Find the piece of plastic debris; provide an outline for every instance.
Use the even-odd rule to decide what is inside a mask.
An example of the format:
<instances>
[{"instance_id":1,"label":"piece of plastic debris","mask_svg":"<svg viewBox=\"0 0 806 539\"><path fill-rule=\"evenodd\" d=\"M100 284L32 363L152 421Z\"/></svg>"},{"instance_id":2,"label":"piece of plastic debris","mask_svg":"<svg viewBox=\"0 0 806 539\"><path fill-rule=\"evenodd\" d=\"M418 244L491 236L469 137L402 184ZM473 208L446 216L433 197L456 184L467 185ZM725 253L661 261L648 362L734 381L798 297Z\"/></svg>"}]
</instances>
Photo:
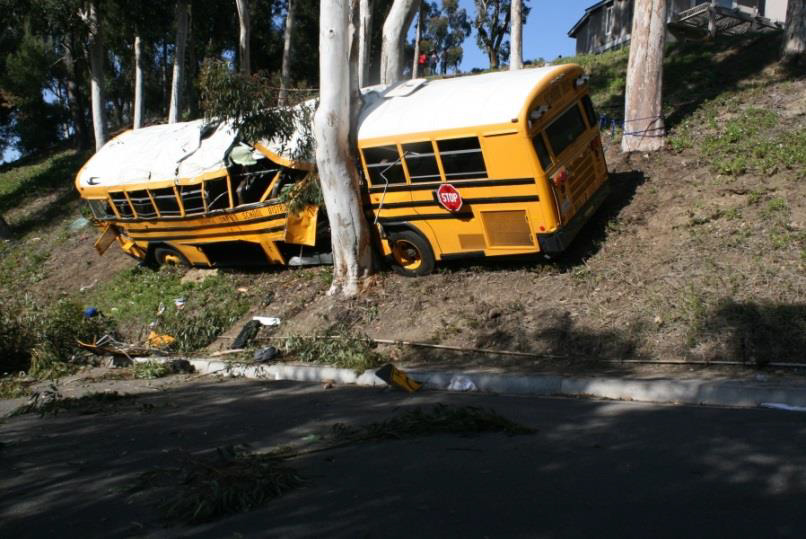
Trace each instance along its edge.
<instances>
[{"instance_id":1,"label":"piece of plastic debris","mask_svg":"<svg viewBox=\"0 0 806 539\"><path fill-rule=\"evenodd\" d=\"M777 403L770 402L766 403L761 403L759 406L763 408L767 408L781 410L785 411L802 412L806 412L806 406L800 406L790 405L783 403Z\"/></svg>"},{"instance_id":2,"label":"piece of plastic debris","mask_svg":"<svg viewBox=\"0 0 806 539\"><path fill-rule=\"evenodd\" d=\"M84 309L83 314L85 318L92 318L98 315L99 313L98 309L95 307L91 306Z\"/></svg>"},{"instance_id":3,"label":"piece of plastic debris","mask_svg":"<svg viewBox=\"0 0 806 539\"><path fill-rule=\"evenodd\" d=\"M421 388L423 384L409 377L402 371L396 368L391 364L387 364L376 370L375 374L386 383L400 388L410 393L417 391Z\"/></svg>"},{"instance_id":4,"label":"piece of plastic debris","mask_svg":"<svg viewBox=\"0 0 806 539\"><path fill-rule=\"evenodd\" d=\"M254 361L262 363L267 362L273 359L278 356L279 352L277 348L273 346L268 347L259 349L255 352L254 357Z\"/></svg>"},{"instance_id":5,"label":"piece of plastic debris","mask_svg":"<svg viewBox=\"0 0 806 539\"><path fill-rule=\"evenodd\" d=\"M159 316L163 314L165 310L165 306L163 302L160 302L160 303L157 310L157 316Z\"/></svg>"},{"instance_id":6,"label":"piece of plastic debris","mask_svg":"<svg viewBox=\"0 0 806 539\"><path fill-rule=\"evenodd\" d=\"M452 377L447 389L453 391L476 391L477 387L472 380L465 376L460 375L456 375Z\"/></svg>"},{"instance_id":7,"label":"piece of plastic debris","mask_svg":"<svg viewBox=\"0 0 806 539\"><path fill-rule=\"evenodd\" d=\"M185 299L180 297L181 298L175 298L174 301L175 307L179 310L183 309L185 305L186 301Z\"/></svg>"},{"instance_id":8,"label":"piece of plastic debris","mask_svg":"<svg viewBox=\"0 0 806 539\"><path fill-rule=\"evenodd\" d=\"M240 287L235 290L240 293L246 293L248 292L248 288L246 287Z\"/></svg>"},{"instance_id":9,"label":"piece of plastic debris","mask_svg":"<svg viewBox=\"0 0 806 539\"><path fill-rule=\"evenodd\" d=\"M241 349L246 347L257 335L261 327L261 323L255 320L251 320L245 324L233 342L232 347L235 349Z\"/></svg>"},{"instance_id":10,"label":"piece of plastic debris","mask_svg":"<svg viewBox=\"0 0 806 539\"><path fill-rule=\"evenodd\" d=\"M83 292L92 288L97 284L98 280L99 279L95 279L93 282L88 285L83 285L79 288L79 292Z\"/></svg>"},{"instance_id":11,"label":"piece of plastic debris","mask_svg":"<svg viewBox=\"0 0 806 539\"><path fill-rule=\"evenodd\" d=\"M89 224L89 220L83 217L80 217L75 220L69 225L69 230L74 232L86 227Z\"/></svg>"},{"instance_id":12,"label":"piece of plastic debris","mask_svg":"<svg viewBox=\"0 0 806 539\"><path fill-rule=\"evenodd\" d=\"M271 327L280 325L281 321L278 317L258 316L254 316L252 320L258 322L262 325Z\"/></svg>"},{"instance_id":13,"label":"piece of plastic debris","mask_svg":"<svg viewBox=\"0 0 806 539\"><path fill-rule=\"evenodd\" d=\"M309 256L292 256L288 262L288 266L299 267L299 266L318 265L328 265L333 263L332 254L330 253L320 253Z\"/></svg>"},{"instance_id":14,"label":"piece of plastic debris","mask_svg":"<svg viewBox=\"0 0 806 539\"><path fill-rule=\"evenodd\" d=\"M159 334L152 330L147 337L147 341L148 345L157 348L163 348L169 346L175 342L175 337L165 334Z\"/></svg>"}]
</instances>

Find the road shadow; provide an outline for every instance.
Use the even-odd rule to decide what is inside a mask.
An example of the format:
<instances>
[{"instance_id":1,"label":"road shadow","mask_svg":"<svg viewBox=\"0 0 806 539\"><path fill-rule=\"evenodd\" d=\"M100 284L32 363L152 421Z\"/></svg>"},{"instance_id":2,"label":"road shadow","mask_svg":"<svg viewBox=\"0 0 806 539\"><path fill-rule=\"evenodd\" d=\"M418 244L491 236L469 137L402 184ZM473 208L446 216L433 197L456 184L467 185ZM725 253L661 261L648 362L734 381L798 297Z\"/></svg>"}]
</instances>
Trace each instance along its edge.
<instances>
[{"instance_id":1,"label":"road shadow","mask_svg":"<svg viewBox=\"0 0 806 539\"><path fill-rule=\"evenodd\" d=\"M806 521L800 517L806 488L806 458L802 450L806 426L799 416L773 411L639 405L601 401L496 396L422 391L412 395L394 391L346 388L325 390L316 385L281 382L231 381L188 384L138 396L129 406L91 415L69 412L53 417L21 416L0 424L0 498L0 533L7 537L59 535L89 537L252 537L410 537L414 526L419 537L532 536L632 536L637 519L658 529L661 537L738 535L800 537L806 535ZM305 455L286 462L305 480L305 485L255 510L190 528L162 522L156 506L177 492L135 494L129 489L144 472L176 465L179 454L207 454L236 443L257 451L330 435L334 424L361 425L386 420L402 412L437 403L493 409L506 418L538 431L526 436L436 434L385 442L361 442L341 449Z\"/></svg>"}]
</instances>

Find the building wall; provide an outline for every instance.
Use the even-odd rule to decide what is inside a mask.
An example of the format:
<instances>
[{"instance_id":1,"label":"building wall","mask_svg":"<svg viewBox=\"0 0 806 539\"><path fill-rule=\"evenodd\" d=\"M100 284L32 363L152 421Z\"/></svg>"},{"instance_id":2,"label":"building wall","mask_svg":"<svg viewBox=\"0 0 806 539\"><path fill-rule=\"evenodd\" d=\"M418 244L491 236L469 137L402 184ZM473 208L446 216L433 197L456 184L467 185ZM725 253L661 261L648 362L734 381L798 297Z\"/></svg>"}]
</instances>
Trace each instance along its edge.
<instances>
[{"instance_id":1,"label":"building wall","mask_svg":"<svg viewBox=\"0 0 806 539\"><path fill-rule=\"evenodd\" d=\"M614 0L612 7L613 27L609 36L606 31L607 11L612 6L604 6L590 14L586 22L579 29L576 35L576 54L596 53L618 47L629 41L634 0ZM758 7L760 14L775 22L785 22L787 0L717 0L718 5L731 8L735 8L753 15ZM703 3L710 3L710 0L669 0L668 19L674 15ZM673 37L669 33L666 38L673 41Z\"/></svg>"}]
</instances>

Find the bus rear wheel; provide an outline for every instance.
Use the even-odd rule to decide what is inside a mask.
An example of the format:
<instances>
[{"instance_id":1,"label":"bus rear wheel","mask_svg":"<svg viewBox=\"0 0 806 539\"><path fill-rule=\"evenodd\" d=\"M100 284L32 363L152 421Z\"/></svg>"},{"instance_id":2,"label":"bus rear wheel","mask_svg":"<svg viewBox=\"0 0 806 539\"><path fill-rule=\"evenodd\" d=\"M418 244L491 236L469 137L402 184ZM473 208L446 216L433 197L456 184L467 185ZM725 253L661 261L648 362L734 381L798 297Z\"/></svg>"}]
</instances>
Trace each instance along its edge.
<instances>
[{"instance_id":1,"label":"bus rear wheel","mask_svg":"<svg viewBox=\"0 0 806 539\"><path fill-rule=\"evenodd\" d=\"M190 267L190 263L182 253L175 249L170 247L161 246L154 249L154 260L158 266L175 266Z\"/></svg>"},{"instance_id":2,"label":"bus rear wheel","mask_svg":"<svg viewBox=\"0 0 806 539\"><path fill-rule=\"evenodd\" d=\"M413 231L406 230L390 234L388 241L391 249L392 267L394 271L403 276L422 276L430 274L433 270L435 265L435 259L432 248L427 240Z\"/></svg>"}]
</instances>

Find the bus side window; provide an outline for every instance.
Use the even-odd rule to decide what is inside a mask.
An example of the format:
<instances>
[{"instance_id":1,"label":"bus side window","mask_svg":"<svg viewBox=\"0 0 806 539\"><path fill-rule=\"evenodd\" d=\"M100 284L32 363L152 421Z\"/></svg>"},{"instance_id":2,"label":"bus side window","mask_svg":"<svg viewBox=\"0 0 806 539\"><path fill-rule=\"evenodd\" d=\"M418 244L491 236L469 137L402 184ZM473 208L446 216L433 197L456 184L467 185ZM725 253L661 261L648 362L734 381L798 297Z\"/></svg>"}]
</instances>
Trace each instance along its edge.
<instances>
[{"instance_id":1,"label":"bus side window","mask_svg":"<svg viewBox=\"0 0 806 539\"><path fill-rule=\"evenodd\" d=\"M406 181L397 147L393 145L370 148L365 148L362 150L372 185L398 184L405 183Z\"/></svg>"},{"instance_id":2,"label":"bus side window","mask_svg":"<svg viewBox=\"0 0 806 539\"><path fill-rule=\"evenodd\" d=\"M269 199L274 199L291 189L293 185L307 176L308 172L301 170L293 169L285 167L281 167L280 177L272 189L272 191L269 196Z\"/></svg>"},{"instance_id":3,"label":"bus side window","mask_svg":"<svg viewBox=\"0 0 806 539\"><path fill-rule=\"evenodd\" d=\"M545 172L550 168L551 164L551 158L548 152L541 132L538 132L533 138L533 144L537 153L542 168Z\"/></svg>"},{"instance_id":4,"label":"bus side window","mask_svg":"<svg viewBox=\"0 0 806 539\"><path fill-rule=\"evenodd\" d=\"M180 215L180 209L173 188L169 187L168 188L154 189L150 190L152 197L161 216Z\"/></svg>"},{"instance_id":5,"label":"bus side window","mask_svg":"<svg viewBox=\"0 0 806 539\"><path fill-rule=\"evenodd\" d=\"M109 195L119 214L121 218L133 218L133 213L131 207L128 202L123 192L113 192L108 194Z\"/></svg>"},{"instance_id":6,"label":"bus side window","mask_svg":"<svg viewBox=\"0 0 806 539\"><path fill-rule=\"evenodd\" d=\"M219 178L221 179L208 180L204 182L205 196L207 203L208 212L217 210L221 210L229 208L229 197L226 178Z\"/></svg>"},{"instance_id":7,"label":"bus side window","mask_svg":"<svg viewBox=\"0 0 806 539\"><path fill-rule=\"evenodd\" d=\"M447 180L456 179L487 178L487 173L483 155L478 137L467 137L469 138L452 139L436 141Z\"/></svg>"},{"instance_id":8,"label":"bus side window","mask_svg":"<svg viewBox=\"0 0 806 539\"><path fill-rule=\"evenodd\" d=\"M156 211L146 190L130 191L129 194L129 198L138 216L142 218L153 218L157 216Z\"/></svg>"},{"instance_id":9,"label":"bus side window","mask_svg":"<svg viewBox=\"0 0 806 539\"><path fill-rule=\"evenodd\" d=\"M116 217L107 199L88 199L87 202L95 218L99 220L103 220L112 219Z\"/></svg>"},{"instance_id":10,"label":"bus side window","mask_svg":"<svg viewBox=\"0 0 806 539\"><path fill-rule=\"evenodd\" d=\"M593 104L589 95L585 95L582 100L588 121L589 127L593 127L597 126L598 122L598 117L595 111Z\"/></svg>"},{"instance_id":11,"label":"bus side window","mask_svg":"<svg viewBox=\"0 0 806 539\"><path fill-rule=\"evenodd\" d=\"M441 178L433 147L431 141L426 141L414 143L403 144L402 148L411 181L414 182L425 182L440 181Z\"/></svg>"},{"instance_id":12,"label":"bus side window","mask_svg":"<svg viewBox=\"0 0 806 539\"><path fill-rule=\"evenodd\" d=\"M260 202L278 171L278 166L268 166L269 161L264 159L254 165L236 168L240 171L231 175L233 182L233 194L237 205L250 204Z\"/></svg>"},{"instance_id":13,"label":"bus side window","mask_svg":"<svg viewBox=\"0 0 806 539\"><path fill-rule=\"evenodd\" d=\"M204 205L202 197L201 188L201 184L196 184L192 185L184 185L180 186L180 194L183 206L186 214L200 213L204 213Z\"/></svg>"}]
</instances>

